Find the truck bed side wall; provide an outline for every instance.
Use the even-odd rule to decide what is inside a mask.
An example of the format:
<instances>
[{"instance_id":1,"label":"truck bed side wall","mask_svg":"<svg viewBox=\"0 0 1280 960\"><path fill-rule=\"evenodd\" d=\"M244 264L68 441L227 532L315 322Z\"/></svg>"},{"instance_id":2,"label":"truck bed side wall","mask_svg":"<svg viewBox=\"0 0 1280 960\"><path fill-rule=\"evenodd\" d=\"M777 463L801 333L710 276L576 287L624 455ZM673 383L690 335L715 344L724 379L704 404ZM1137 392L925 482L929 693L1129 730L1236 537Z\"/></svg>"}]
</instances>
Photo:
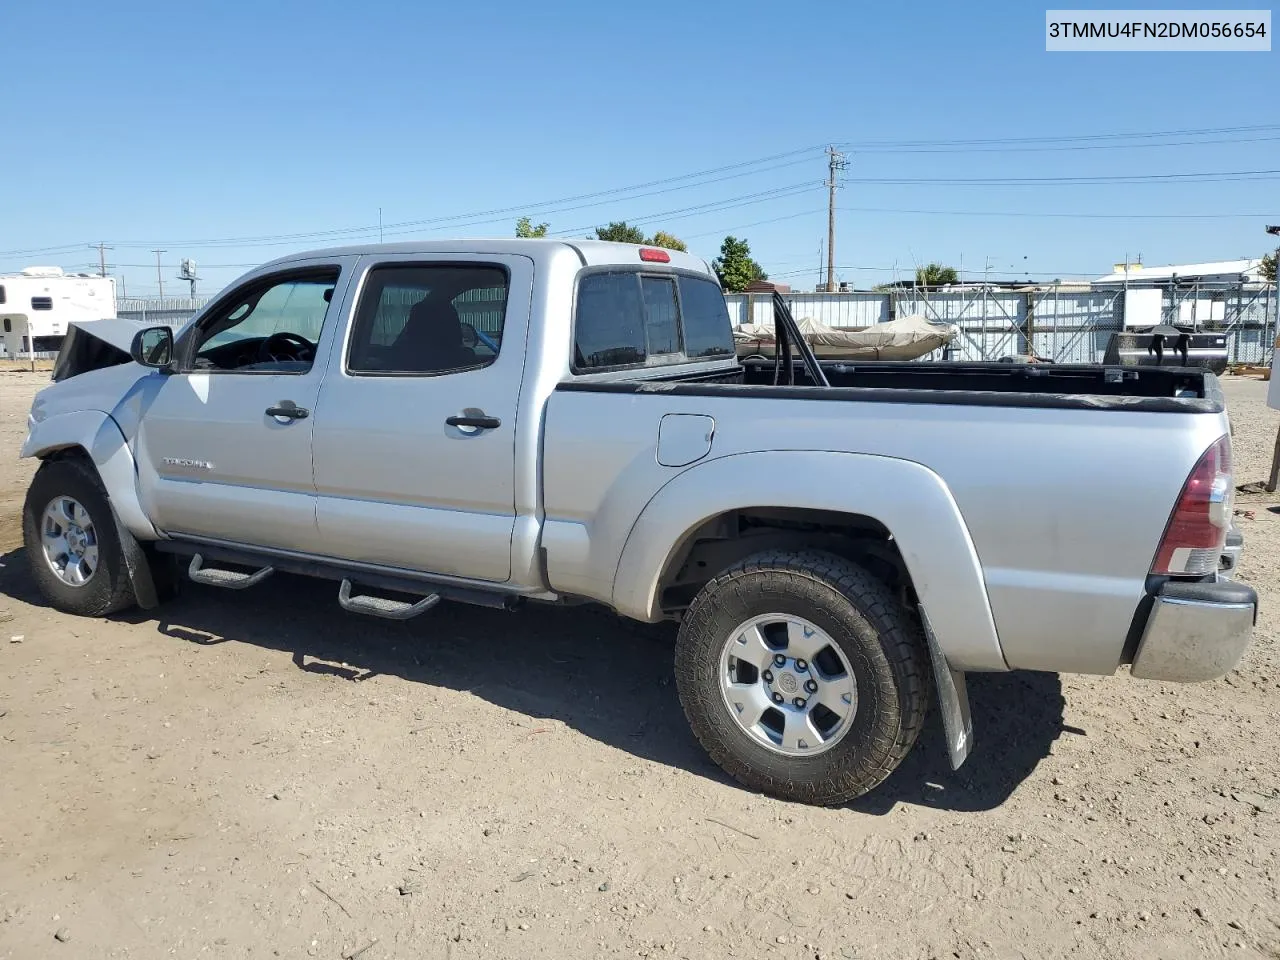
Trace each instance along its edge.
<instances>
[{"instance_id":1,"label":"truck bed side wall","mask_svg":"<svg viewBox=\"0 0 1280 960\"><path fill-rule=\"evenodd\" d=\"M667 526L648 519L632 533L631 525L661 489L687 470L712 478L703 466L662 467L655 457L659 421L664 413L703 414L715 419L713 449L700 463L756 452L830 451L917 464L938 477L963 518L956 521L976 553L999 640L999 651L1008 667L1103 674L1114 672L1155 551L1178 493L1199 455L1227 429L1225 415L969 405L869 403L838 397L826 400L754 398L748 393L701 397L560 390L549 400L544 437L544 537L552 588L602 599L650 597L661 568L620 567L629 540L663 541L660 554L676 547L683 518ZM785 471L757 477L750 469L714 473L724 487L711 497L697 487L698 501L728 508L771 505L791 487L824 491L815 507L870 514L898 535L892 520L902 492L860 458L812 459L797 455L791 481ZM943 645L971 668L1000 669L1001 662L979 662L968 640ZM944 634L953 610L928 609L935 629ZM916 581L922 597L936 589ZM632 615L651 615L653 610L626 609Z\"/></svg>"}]
</instances>

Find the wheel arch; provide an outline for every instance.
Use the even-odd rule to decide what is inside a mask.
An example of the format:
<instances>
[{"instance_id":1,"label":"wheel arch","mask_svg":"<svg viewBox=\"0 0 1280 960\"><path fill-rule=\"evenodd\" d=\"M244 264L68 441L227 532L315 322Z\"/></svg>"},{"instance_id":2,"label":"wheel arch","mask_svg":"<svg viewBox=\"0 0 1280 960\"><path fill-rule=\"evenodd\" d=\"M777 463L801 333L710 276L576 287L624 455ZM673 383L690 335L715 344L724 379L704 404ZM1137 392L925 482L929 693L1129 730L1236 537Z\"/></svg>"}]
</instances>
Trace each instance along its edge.
<instances>
[{"instance_id":1,"label":"wheel arch","mask_svg":"<svg viewBox=\"0 0 1280 960\"><path fill-rule=\"evenodd\" d=\"M881 456L820 451L771 451L723 457L686 470L663 487L645 506L626 539L614 577L612 606L625 616L649 622L663 618L663 592L699 542L711 539L744 540L731 525L743 518L772 517L790 523L745 546L761 549L803 546L833 549L834 544L854 542L856 552L876 542L879 563L899 565L920 605L926 610L943 653L957 670L1006 670L977 554L955 500L938 474L915 462ZM708 578L718 572L708 563ZM742 558L734 555L724 567Z\"/></svg>"},{"instance_id":2,"label":"wheel arch","mask_svg":"<svg viewBox=\"0 0 1280 960\"><path fill-rule=\"evenodd\" d=\"M132 452L116 420L105 412L88 410L55 415L33 424L21 452L22 458L37 458L43 461L80 456L94 467L120 523L139 540L155 540L160 536L145 513L138 496L136 463Z\"/></svg>"}]
</instances>

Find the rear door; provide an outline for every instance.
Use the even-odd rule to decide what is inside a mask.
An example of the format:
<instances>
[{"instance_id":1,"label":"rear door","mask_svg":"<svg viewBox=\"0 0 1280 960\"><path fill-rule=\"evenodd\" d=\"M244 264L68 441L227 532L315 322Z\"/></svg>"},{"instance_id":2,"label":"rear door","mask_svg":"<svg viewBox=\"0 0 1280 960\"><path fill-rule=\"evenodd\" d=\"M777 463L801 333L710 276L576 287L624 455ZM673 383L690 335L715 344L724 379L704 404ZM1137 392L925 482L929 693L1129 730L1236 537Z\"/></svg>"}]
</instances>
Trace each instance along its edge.
<instances>
[{"instance_id":1,"label":"rear door","mask_svg":"<svg viewBox=\"0 0 1280 960\"><path fill-rule=\"evenodd\" d=\"M362 261L356 285L355 310L343 354L320 389L314 430L314 474L318 497L318 524L325 554L344 559L492 582L509 580L512 531L515 523L514 445L533 277L533 261L519 255L408 255Z\"/></svg>"}]
</instances>

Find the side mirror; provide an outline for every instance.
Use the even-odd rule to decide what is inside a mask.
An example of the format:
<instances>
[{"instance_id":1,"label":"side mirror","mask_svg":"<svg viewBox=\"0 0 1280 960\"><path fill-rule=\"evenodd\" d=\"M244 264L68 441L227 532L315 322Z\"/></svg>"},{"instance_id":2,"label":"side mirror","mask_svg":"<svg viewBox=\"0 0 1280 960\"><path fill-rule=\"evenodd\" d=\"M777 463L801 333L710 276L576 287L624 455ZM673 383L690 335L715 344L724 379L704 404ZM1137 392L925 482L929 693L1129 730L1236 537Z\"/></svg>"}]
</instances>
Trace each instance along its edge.
<instances>
[{"instance_id":1,"label":"side mirror","mask_svg":"<svg viewBox=\"0 0 1280 960\"><path fill-rule=\"evenodd\" d=\"M145 367L162 368L169 364L173 355L173 330L166 326L146 328L135 335L131 347L130 354L133 361Z\"/></svg>"}]
</instances>

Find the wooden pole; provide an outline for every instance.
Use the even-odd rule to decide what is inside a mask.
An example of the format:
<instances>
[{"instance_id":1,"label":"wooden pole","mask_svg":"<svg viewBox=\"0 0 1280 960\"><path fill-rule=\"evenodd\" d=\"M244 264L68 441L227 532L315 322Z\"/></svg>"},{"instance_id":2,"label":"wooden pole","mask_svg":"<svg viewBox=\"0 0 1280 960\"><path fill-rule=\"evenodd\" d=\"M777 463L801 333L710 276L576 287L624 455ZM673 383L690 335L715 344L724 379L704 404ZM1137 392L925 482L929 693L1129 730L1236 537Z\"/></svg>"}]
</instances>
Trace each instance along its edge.
<instances>
[{"instance_id":1,"label":"wooden pole","mask_svg":"<svg viewBox=\"0 0 1280 960\"><path fill-rule=\"evenodd\" d=\"M1269 478L1265 488L1267 493L1274 493L1277 488L1277 484L1280 479L1280 428L1278 428ZM1274 343L1273 357L1280 357L1280 271L1277 275L1277 333ZM1275 362L1273 358L1271 377L1275 378L1278 372L1275 368ZM1277 260L1280 264L1280 247L1277 251ZM1275 388L1275 384L1271 384L1270 388Z\"/></svg>"},{"instance_id":2,"label":"wooden pole","mask_svg":"<svg viewBox=\"0 0 1280 960\"><path fill-rule=\"evenodd\" d=\"M1274 493L1277 488L1277 484L1280 479L1280 428L1278 428L1275 443L1269 479L1265 488L1268 493Z\"/></svg>"}]
</instances>

